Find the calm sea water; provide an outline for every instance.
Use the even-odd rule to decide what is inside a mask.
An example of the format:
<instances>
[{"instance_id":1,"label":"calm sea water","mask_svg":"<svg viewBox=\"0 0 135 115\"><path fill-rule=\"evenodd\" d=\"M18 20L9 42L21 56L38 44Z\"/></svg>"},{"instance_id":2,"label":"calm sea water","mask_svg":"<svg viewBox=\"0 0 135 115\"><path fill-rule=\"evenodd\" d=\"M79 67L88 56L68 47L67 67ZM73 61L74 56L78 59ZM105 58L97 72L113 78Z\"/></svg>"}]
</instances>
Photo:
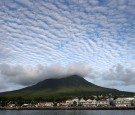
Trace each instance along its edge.
<instances>
[{"instance_id":1,"label":"calm sea water","mask_svg":"<svg viewBox=\"0 0 135 115\"><path fill-rule=\"evenodd\" d=\"M135 115L135 110L1 110L0 113L0 115Z\"/></svg>"}]
</instances>

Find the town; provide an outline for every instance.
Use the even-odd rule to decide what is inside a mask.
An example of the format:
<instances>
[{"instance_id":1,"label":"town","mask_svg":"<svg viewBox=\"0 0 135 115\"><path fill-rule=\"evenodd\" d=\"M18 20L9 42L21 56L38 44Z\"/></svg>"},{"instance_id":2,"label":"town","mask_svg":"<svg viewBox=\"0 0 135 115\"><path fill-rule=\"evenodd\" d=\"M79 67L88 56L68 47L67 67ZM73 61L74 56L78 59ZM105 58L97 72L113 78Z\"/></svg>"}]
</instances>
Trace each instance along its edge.
<instances>
[{"instance_id":1,"label":"town","mask_svg":"<svg viewBox=\"0 0 135 115\"><path fill-rule=\"evenodd\" d=\"M94 96L95 98L92 99L88 98L87 99L75 97L71 99L68 99L64 101L59 102L55 102L55 100L53 101L47 101L43 100L45 101L33 102L25 103L25 102L20 105L19 105L15 102L11 101L7 102L3 107L1 99L0 101L0 109L26 109L30 109L34 108L32 109L40 108L42 109L51 108L49 109L54 108L63 108L63 109L79 107L84 108L98 108L102 107L104 108L113 107L117 108L124 107L130 108L131 107L135 107L135 97L120 97L119 99L119 97L115 99L113 98L102 98L102 95L97 98L98 97Z\"/></svg>"}]
</instances>

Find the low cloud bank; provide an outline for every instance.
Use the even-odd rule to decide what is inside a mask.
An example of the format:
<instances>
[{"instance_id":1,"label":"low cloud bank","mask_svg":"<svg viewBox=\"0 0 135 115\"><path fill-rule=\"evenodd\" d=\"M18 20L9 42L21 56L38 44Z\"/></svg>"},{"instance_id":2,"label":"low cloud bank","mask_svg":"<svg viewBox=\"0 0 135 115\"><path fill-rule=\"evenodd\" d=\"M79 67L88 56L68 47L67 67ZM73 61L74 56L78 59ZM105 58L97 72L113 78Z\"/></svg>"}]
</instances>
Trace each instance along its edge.
<instances>
[{"instance_id":1,"label":"low cloud bank","mask_svg":"<svg viewBox=\"0 0 135 115\"><path fill-rule=\"evenodd\" d=\"M0 64L0 91L5 91L10 90L10 87L13 87L12 90L15 89L13 88L17 89L17 87L23 87L35 84L39 82L40 81L50 78L59 78L66 77L72 75L77 75L88 78L89 80L95 84L107 87L114 87L112 88L123 86L134 86L135 82L135 70L134 66L132 67L125 67L124 65L118 64L105 71L101 72L99 72L93 69L89 64L83 63L74 63L66 66L64 66L60 64L55 64L51 65L41 64L33 66L31 65L18 65L4 64Z\"/></svg>"},{"instance_id":2,"label":"low cloud bank","mask_svg":"<svg viewBox=\"0 0 135 115\"><path fill-rule=\"evenodd\" d=\"M25 65L18 65L4 64L0 64L0 72L1 80L3 79L8 82L12 83L26 86L34 84L45 79L52 78L59 78L66 77L72 75L76 75L74 74L84 77L90 72L91 68L89 64L79 63L73 63L75 64L70 64L66 66L63 66L59 64L55 64L50 66L46 65L42 65L40 64L35 66Z\"/></svg>"}]
</instances>

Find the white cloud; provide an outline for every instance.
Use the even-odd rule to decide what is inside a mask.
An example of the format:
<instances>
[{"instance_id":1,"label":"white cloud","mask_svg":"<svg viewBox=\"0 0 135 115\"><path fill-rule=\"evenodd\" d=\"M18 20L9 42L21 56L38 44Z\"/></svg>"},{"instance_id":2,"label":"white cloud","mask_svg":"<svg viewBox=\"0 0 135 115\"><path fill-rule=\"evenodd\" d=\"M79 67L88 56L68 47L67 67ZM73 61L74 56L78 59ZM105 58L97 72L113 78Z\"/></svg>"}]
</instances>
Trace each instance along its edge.
<instances>
[{"instance_id":1,"label":"white cloud","mask_svg":"<svg viewBox=\"0 0 135 115\"><path fill-rule=\"evenodd\" d=\"M1 79L5 80L5 82L7 82L20 85L29 86L27 85L32 85L40 81L50 78L58 78L65 77L73 75L78 75L84 77L86 77L89 72L90 74L91 68L89 64L79 63L73 63L75 64L70 64L66 66L63 66L59 64L50 65L50 66L44 64L44 65L39 64L39 65L34 66L28 65L14 65L4 64L0 64L0 73Z\"/></svg>"},{"instance_id":2,"label":"white cloud","mask_svg":"<svg viewBox=\"0 0 135 115\"><path fill-rule=\"evenodd\" d=\"M102 79L112 81L115 86L117 84L115 83L119 84L116 82L121 82L122 85L134 85L135 83L135 68L132 67L128 68L123 65L119 64L116 65L111 68L110 68L108 72L104 73L105 77Z\"/></svg>"},{"instance_id":3,"label":"white cloud","mask_svg":"<svg viewBox=\"0 0 135 115\"><path fill-rule=\"evenodd\" d=\"M95 70L99 71L106 70L113 65L120 63L130 62L134 60L135 55L134 51L135 47L135 25L134 27L135 19L135 13L134 15L135 8L133 0L94 0L89 1L81 0L73 0L69 1L65 0L53 1L47 1L39 0L38 2L35 0L8 0L4 1L0 1L0 21L1 25L0 30L0 63L18 64L22 65L28 64L35 65L41 63L45 63L49 65L57 63L60 63L65 66L69 64L69 63L82 62L90 64Z\"/></svg>"}]
</instances>

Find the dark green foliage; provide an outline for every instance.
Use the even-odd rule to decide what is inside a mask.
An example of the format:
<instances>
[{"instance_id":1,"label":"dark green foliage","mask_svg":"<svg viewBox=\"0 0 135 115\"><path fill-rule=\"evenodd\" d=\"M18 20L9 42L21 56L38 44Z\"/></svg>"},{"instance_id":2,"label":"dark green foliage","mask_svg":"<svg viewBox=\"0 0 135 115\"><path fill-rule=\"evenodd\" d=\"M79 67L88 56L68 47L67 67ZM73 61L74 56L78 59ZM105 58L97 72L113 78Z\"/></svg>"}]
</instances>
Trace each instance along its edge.
<instances>
[{"instance_id":1,"label":"dark green foliage","mask_svg":"<svg viewBox=\"0 0 135 115\"><path fill-rule=\"evenodd\" d=\"M77 102L75 101L74 101L72 106L74 107L77 106Z\"/></svg>"}]
</instances>

